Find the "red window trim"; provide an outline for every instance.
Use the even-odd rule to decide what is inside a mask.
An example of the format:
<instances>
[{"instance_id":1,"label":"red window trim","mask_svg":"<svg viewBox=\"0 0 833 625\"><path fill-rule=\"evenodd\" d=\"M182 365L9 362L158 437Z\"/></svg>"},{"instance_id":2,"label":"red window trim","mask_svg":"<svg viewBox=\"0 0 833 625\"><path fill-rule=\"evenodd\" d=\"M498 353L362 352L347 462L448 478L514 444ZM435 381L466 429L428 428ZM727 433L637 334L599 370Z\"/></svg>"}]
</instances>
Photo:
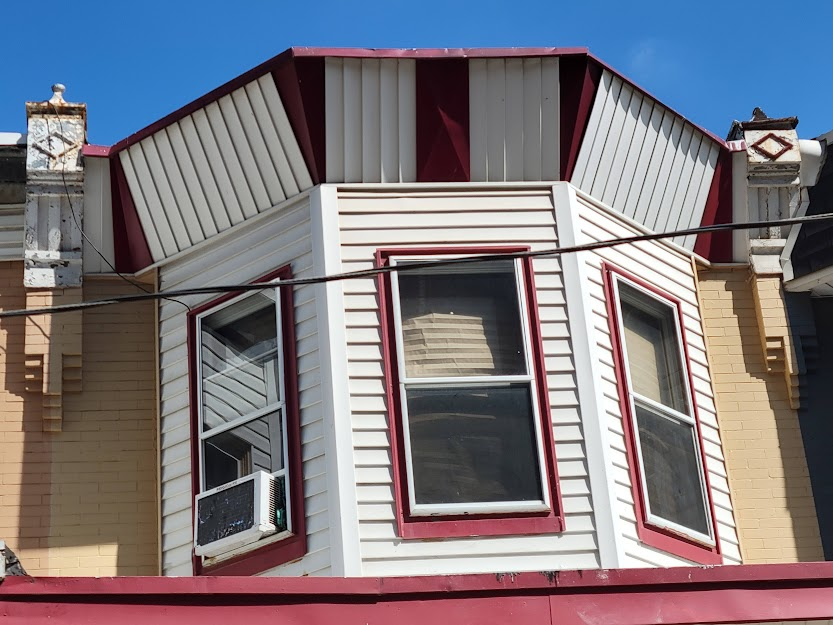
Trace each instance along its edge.
<instances>
[{"instance_id":1,"label":"red window trim","mask_svg":"<svg viewBox=\"0 0 833 625\"><path fill-rule=\"evenodd\" d=\"M399 536L405 539L517 535L561 532L564 528L564 517L558 479L552 423L548 398L548 389L532 262L531 258L522 258L521 263L526 295L530 329L530 339L543 437L547 483L551 500L551 511L536 513L512 513L444 516L428 518L411 516L408 509L408 491L404 448L401 403L398 390L399 378L397 362L390 274L379 274L378 279L386 400L389 407L391 450L397 526ZM375 262L378 267L388 266L391 256L431 256L461 254L486 254L529 252L529 246L504 247L446 247L377 249Z\"/></svg>"},{"instance_id":2,"label":"red window trim","mask_svg":"<svg viewBox=\"0 0 833 625\"><path fill-rule=\"evenodd\" d=\"M703 440L698 408L691 370L684 322L680 300L637 277L604 261L602 267L609 327L613 351L615 372L619 396L620 409L623 416L623 426L629 470L637 522L638 537L644 544L700 564L719 564L723 563ZM641 479L634 432L634 416L631 410L623 352L621 348L619 314L616 307L614 273L652 293L659 299L672 305L676 309L682 342L682 356L685 360L693 414L697 430L707 499L712 524L715 546L707 545L692 538L650 523L647 517L647 508L641 486Z\"/></svg>"},{"instance_id":3,"label":"red window trim","mask_svg":"<svg viewBox=\"0 0 833 625\"><path fill-rule=\"evenodd\" d=\"M193 575L253 575L303 557L307 550L304 506L297 368L293 292L293 288L280 288L279 293L281 311L284 366L284 376L290 481L291 490L290 495L293 535L284 539L259 547L209 566L203 565L203 558L192 553ZM194 365L197 352L196 318L200 314L242 294L242 291L226 294L187 312L187 333L191 434L192 523L193 531L193 497L200 491L199 460L199 431L198 422L197 369ZM265 282L278 279L287 280L292 278L291 265L286 265L251 282Z\"/></svg>"}]
</instances>

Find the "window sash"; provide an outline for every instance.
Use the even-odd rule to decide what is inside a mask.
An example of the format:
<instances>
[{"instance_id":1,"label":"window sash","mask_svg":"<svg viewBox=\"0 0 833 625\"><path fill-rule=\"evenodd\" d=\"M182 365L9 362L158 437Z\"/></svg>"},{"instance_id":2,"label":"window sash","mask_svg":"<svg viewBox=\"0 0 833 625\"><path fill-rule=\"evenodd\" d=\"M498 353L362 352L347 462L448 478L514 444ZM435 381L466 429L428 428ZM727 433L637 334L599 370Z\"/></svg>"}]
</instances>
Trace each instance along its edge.
<instances>
[{"instance_id":1,"label":"window sash","mask_svg":"<svg viewBox=\"0 0 833 625\"><path fill-rule=\"evenodd\" d=\"M532 355L526 291L520 259L513 259L518 321L520 325L526 373L522 375L417 377L408 377L404 347L402 313L398 275L397 271L391 271L391 287L397 362L399 374L399 390L409 508L411 516L446 516L468 514L490 514L508 512L530 512L547 511L552 509L548 484L540 405ZM407 392L412 389L452 388L466 390L506 384L527 384L529 389L536 448L538 473L543 499L539 501L506 501L435 504L417 504L416 499ZM394 268L398 261L426 262L462 257L458 255L433 255L429 258L422 256L406 256L390 257L389 262ZM460 268L464 271L467 264L460 264ZM438 270L438 275L451 272Z\"/></svg>"},{"instance_id":2,"label":"window sash","mask_svg":"<svg viewBox=\"0 0 833 625\"><path fill-rule=\"evenodd\" d=\"M289 452L286 407L285 371L283 333L283 320L279 287L275 287L274 295L267 291L267 297L274 300L276 325L275 329L277 350L277 400L259 409L226 422L212 428L205 428L202 355L203 346L202 337L202 323L205 318L255 295L258 291L251 293L244 293L227 301L210 308L196 315L195 322L195 337L196 347L195 362L191 365L196 367L197 426L199 457L199 491L204 492L205 472L204 443L208 438L240 426L275 412L281 413L282 459L283 468L269 474L275 477L284 477L286 508L288 531L292 533L292 510L291 482L289 474Z\"/></svg>"},{"instance_id":3,"label":"window sash","mask_svg":"<svg viewBox=\"0 0 833 625\"><path fill-rule=\"evenodd\" d=\"M629 415L631 427L639 470L639 485L644 503L646 520L650 524L694 539L709 546L715 546L713 521L711 513L710 497L705 476L705 469L698 424L694 413L692 392L685 355L683 337L677 307L636 283L614 274L613 278L615 303L618 317L618 335L628 393ZM707 525L709 534L705 534L662 517L652 512L646 473L642 450L642 443L636 418L636 404L660 415L691 427L694 441L694 451ZM674 338L677 342L677 347L683 380L683 397L688 413L682 412L634 391L627 350L622 305L620 294L620 284L624 284L669 309L674 323Z\"/></svg>"}]
</instances>

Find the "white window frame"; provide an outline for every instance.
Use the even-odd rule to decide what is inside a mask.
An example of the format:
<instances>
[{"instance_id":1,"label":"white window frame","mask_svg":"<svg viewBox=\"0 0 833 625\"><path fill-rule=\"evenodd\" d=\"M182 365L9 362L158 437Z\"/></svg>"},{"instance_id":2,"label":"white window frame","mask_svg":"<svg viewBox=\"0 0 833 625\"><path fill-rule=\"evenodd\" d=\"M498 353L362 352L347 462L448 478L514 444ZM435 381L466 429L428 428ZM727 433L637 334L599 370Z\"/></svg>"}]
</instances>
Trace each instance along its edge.
<instances>
[{"instance_id":1,"label":"white window frame","mask_svg":"<svg viewBox=\"0 0 833 625\"><path fill-rule=\"evenodd\" d=\"M543 512L552 510L541 416L529 324L529 311L527 305L527 296L520 259L512 259L514 270L522 335L525 353L526 375L408 378L405 360L398 272L394 269L391 274L391 287L397 362L399 374L398 379L410 516L420 517L510 513L519 512ZM456 388L474 389L480 387L508 386L528 384L538 459L538 472L543 499L539 501L487 502L436 504L416 504L415 493L407 399L407 389ZM399 255L390 257L389 264L395 268L398 262L427 262L466 257L465 255Z\"/></svg>"},{"instance_id":2,"label":"white window frame","mask_svg":"<svg viewBox=\"0 0 833 625\"><path fill-rule=\"evenodd\" d=\"M264 407L219 426L204 430L202 355L203 346L202 337L202 327L203 319L223 309L231 306L249 297L254 297L259 291L245 293L202 311L195 316L195 360L197 387L197 410L199 445L199 483L200 493L206 492L205 483L205 469L204 446L206 440L213 436L235 428L276 412L280 415L281 425L283 468L269 474L276 479L283 477L286 509L287 529L275 535L262 539L272 542L293 534L292 517L291 485L289 471L289 443L287 427L284 350L282 329L283 325L280 288L274 289L274 303L276 311L276 343L278 375L278 396L276 401ZM255 543L242 550L248 550L260 544Z\"/></svg>"},{"instance_id":3,"label":"white window frame","mask_svg":"<svg viewBox=\"0 0 833 625\"><path fill-rule=\"evenodd\" d=\"M629 414L622 417L630 419L638 468L639 479L646 519L646 523L687 537L699 543L712 547L716 546L708 485L706 478L699 426L696 415L686 356L686 352L677 305L635 282L615 272L611 272L617 317L617 328L628 395ZM659 516L652 512L636 413L637 403L658 415L690 426L693 433L695 453L707 526L710 533L704 534ZM624 330L624 324L619 285L624 284L640 292L658 304L669 309L674 322L675 334L683 379L682 384L686 405L691 415L681 412L635 392L631 376Z\"/></svg>"}]
</instances>

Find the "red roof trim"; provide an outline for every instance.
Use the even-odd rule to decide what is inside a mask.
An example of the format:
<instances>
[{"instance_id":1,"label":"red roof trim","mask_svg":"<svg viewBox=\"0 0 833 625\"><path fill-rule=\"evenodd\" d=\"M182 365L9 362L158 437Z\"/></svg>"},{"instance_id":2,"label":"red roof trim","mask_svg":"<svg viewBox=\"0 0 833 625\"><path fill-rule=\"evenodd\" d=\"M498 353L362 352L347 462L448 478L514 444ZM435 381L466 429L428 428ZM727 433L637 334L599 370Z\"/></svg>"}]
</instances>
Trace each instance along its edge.
<instances>
[{"instance_id":1,"label":"red roof trim","mask_svg":"<svg viewBox=\"0 0 833 625\"><path fill-rule=\"evenodd\" d=\"M314 57L383 58L444 59L451 58L496 58L585 55L641 92L656 100L661 101L616 70L593 55L584 47L476 48L384 49L308 47L292 47L231 80L120 141L110 147L110 154L114 154L136 143L240 87L277 69L284 63L293 58ZM663 104L667 108L687 122L720 144L725 146L725 141L707 130L690 121L672 109Z\"/></svg>"},{"instance_id":2,"label":"red roof trim","mask_svg":"<svg viewBox=\"0 0 833 625\"><path fill-rule=\"evenodd\" d=\"M523 47L501 48L411 48L407 49L385 48L376 49L372 48L306 47L292 47L293 56L300 57L312 56L317 57L376 58L411 58L415 59L470 58L536 57L544 56L583 55L590 54L587 47Z\"/></svg>"},{"instance_id":3,"label":"red roof trim","mask_svg":"<svg viewBox=\"0 0 833 625\"><path fill-rule=\"evenodd\" d=\"M509 574L481 574L438 576L344 578L332 577L101 577L7 577L0 587L0 597L94 595L281 595L316 596L339 595L376 596L427 593L443 594L556 589L606 592L651 587L665 591L695 585L703 591L743 587L760 589L813 587L833 589L833 562L800 563L631 569L610 569L530 572ZM829 610L833 618L833 602Z\"/></svg>"},{"instance_id":4,"label":"red roof trim","mask_svg":"<svg viewBox=\"0 0 833 625\"><path fill-rule=\"evenodd\" d=\"M82 155L90 157L108 157L110 154L111 148L107 146L96 145L90 144L86 144L82 146Z\"/></svg>"}]
</instances>

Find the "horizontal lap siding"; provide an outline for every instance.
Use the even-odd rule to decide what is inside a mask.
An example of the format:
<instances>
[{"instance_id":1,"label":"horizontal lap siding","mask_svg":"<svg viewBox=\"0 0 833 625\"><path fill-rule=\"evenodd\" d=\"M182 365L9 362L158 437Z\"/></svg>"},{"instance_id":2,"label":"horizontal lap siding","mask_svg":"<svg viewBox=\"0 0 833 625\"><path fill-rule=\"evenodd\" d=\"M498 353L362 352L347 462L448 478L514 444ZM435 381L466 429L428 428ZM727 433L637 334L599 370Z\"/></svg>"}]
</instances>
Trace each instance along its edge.
<instances>
[{"instance_id":1,"label":"horizontal lap siding","mask_svg":"<svg viewBox=\"0 0 833 625\"><path fill-rule=\"evenodd\" d=\"M583 191L656 232L674 231L700 225L719 152L719 144L679 116L610 72L605 70L597 93L571 182ZM693 248L695 236L676 237L675 242L689 249Z\"/></svg>"},{"instance_id":2,"label":"horizontal lap siding","mask_svg":"<svg viewBox=\"0 0 833 625\"><path fill-rule=\"evenodd\" d=\"M184 306L173 301L161 300L160 306L162 549L164 575L190 575L192 550L190 426L186 316ZM312 276L312 263L308 199L304 199L288 206L259 222L257 227L244 227L235 235L162 268L160 273L161 289L166 290L195 287L213 284L234 284L248 282L289 263L296 277ZM295 322L301 421L301 436L308 549L307 557L266 573L283 575L328 574L330 560L320 381L314 286L295 287ZM193 308L217 296L196 296L180 299Z\"/></svg>"},{"instance_id":3,"label":"horizontal lap siding","mask_svg":"<svg viewBox=\"0 0 833 625\"><path fill-rule=\"evenodd\" d=\"M22 260L23 256L25 209L25 204L5 204L0 206L0 261L5 260Z\"/></svg>"},{"instance_id":4,"label":"horizontal lap siding","mask_svg":"<svg viewBox=\"0 0 833 625\"><path fill-rule=\"evenodd\" d=\"M725 460L722 451L705 347L702 325L690 260L659 242L645 242L602 250L586 255L589 282L586 286L590 294L595 332L596 351L601 365L601 389L613 464L611 476L614 483L619 526L624 532L625 567L656 566L678 566L686 562L642 544L638 541L636 520L618 391L614 368L614 358L608 322L607 299L603 286L601 265L603 260L640 278L677 298L681 301L696 403L698 410L722 552L726 563L739 563L741 558L726 476ZM579 243L634 235L639 232L580 199Z\"/></svg>"},{"instance_id":5,"label":"horizontal lap siding","mask_svg":"<svg viewBox=\"0 0 833 625\"><path fill-rule=\"evenodd\" d=\"M311 187L312 182L273 79L268 75L246 85L157 132L119 154L131 192L153 259L159 261L213 236Z\"/></svg>"},{"instance_id":6,"label":"horizontal lap siding","mask_svg":"<svg viewBox=\"0 0 833 625\"><path fill-rule=\"evenodd\" d=\"M548 387L566 527L562 534L510 537L489 537L435 541L397 539L393 482L376 280L369 278L344 282L347 329L347 354L363 575L443 574L525 570L595 568L599 566L583 439L559 260L535 259L534 268L548 378ZM404 246L481 246L527 244L534 249L553 248L557 243L551 192L540 190L495 191L466 194L431 192L419 194L342 192L339 202L343 270L370 269L377 248Z\"/></svg>"}]
</instances>

